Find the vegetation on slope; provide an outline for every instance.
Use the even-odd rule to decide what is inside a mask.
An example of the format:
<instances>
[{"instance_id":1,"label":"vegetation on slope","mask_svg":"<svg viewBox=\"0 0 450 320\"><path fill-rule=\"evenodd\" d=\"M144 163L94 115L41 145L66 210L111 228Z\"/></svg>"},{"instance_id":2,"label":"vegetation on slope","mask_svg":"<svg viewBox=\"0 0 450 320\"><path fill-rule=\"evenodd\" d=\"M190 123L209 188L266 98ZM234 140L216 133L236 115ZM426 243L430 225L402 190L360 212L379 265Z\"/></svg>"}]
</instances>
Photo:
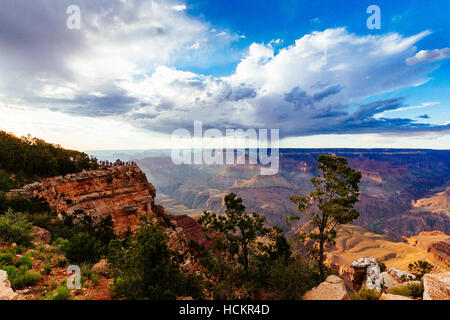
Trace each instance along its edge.
<instances>
[{"instance_id":1,"label":"vegetation on slope","mask_svg":"<svg viewBox=\"0 0 450 320\"><path fill-rule=\"evenodd\" d=\"M97 168L98 164L96 158L90 158L87 154L77 151L64 149L58 145L48 143L43 140L29 136L19 138L12 134L0 130L0 191L5 191L15 186L35 180L39 178L62 175L66 174L79 172L85 169L88 170Z\"/></svg>"}]
</instances>

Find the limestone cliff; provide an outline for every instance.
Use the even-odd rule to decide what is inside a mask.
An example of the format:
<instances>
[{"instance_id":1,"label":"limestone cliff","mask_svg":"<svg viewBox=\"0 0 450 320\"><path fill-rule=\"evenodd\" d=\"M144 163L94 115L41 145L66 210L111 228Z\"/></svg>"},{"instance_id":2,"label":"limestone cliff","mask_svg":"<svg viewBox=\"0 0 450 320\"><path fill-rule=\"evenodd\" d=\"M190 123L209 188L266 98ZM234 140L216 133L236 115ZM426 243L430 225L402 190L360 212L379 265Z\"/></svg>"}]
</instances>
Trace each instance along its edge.
<instances>
[{"instance_id":1,"label":"limestone cliff","mask_svg":"<svg viewBox=\"0 0 450 320\"><path fill-rule=\"evenodd\" d=\"M84 171L80 173L48 178L23 187L21 192L29 197L37 197L45 199L58 214L65 212L70 215L80 209L95 218L112 216L116 233L124 232L129 228L133 231L138 224L138 219L141 214L151 213L156 193L154 186L148 182L144 173L136 166L122 166L112 167L106 166L94 171Z\"/></svg>"},{"instance_id":2,"label":"limestone cliff","mask_svg":"<svg viewBox=\"0 0 450 320\"><path fill-rule=\"evenodd\" d=\"M202 272L202 267L191 254L190 241L197 241L201 244L206 241L200 227L196 221L186 216L178 219L165 213L164 208L155 204L156 190L152 184L148 182L146 175L135 165L129 166L103 166L98 170L49 178L24 186L21 190L14 190L23 194L28 197L36 197L44 199L60 215L64 212L70 215L80 210L94 218L105 218L110 215L113 219L115 232L119 235L129 229L133 231L138 227L140 215L154 214L154 221L164 222L165 232L169 239L169 248L178 250L186 259L182 269L198 273Z\"/></svg>"}]
</instances>

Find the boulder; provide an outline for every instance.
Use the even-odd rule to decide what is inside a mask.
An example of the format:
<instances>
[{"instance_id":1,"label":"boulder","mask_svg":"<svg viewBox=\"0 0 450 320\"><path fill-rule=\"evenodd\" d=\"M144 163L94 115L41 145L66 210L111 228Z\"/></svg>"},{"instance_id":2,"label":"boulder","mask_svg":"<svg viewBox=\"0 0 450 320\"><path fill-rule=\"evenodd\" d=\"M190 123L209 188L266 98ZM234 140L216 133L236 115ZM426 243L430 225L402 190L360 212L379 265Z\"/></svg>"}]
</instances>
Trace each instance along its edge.
<instances>
[{"instance_id":1,"label":"boulder","mask_svg":"<svg viewBox=\"0 0 450 320\"><path fill-rule=\"evenodd\" d=\"M370 265L378 265L378 263L376 259L372 257L367 257L369 258L360 258L352 262L351 267L355 269L362 269L366 270Z\"/></svg>"},{"instance_id":2,"label":"boulder","mask_svg":"<svg viewBox=\"0 0 450 320\"><path fill-rule=\"evenodd\" d=\"M32 230L31 235L33 238L33 243L36 245L49 244L51 240L51 236L50 232L42 228L35 226L34 226Z\"/></svg>"},{"instance_id":3,"label":"boulder","mask_svg":"<svg viewBox=\"0 0 450 320\"><path fill-rule=\"evenodd\" d=\"M380 298L379 300L415 300L411 298L399 295L396 295L383 293Z\"/></svg>"},{"instance_id":4,"label":"boulder","mask_svg":"<svg viewBox=\"0 0 450 320\"><path fill-rule=\"evenodd\" d=\"M425 274L423 277L423 283L424 287L423 300L450 300L450 272L443 274L437 274L433 275L429 274Z\"/></svg>"},{"instance_id":5,"label":"boulder","mask_svg":"<svg viewBox=\"0 0 450 320\"><path fill-rule=\"evenodd\" d=\"M382 272L380 275L380 279L381 285L383 289L387 290L394 287L398 286L399 283L398 283L396 279L386 272Z\"/></svg>"},{"instance_id":6,"label":"boulder","mask_svg":"<svg viewBox=\"0 0 450 320\"><path fill-rule=\"evenodd\" d=\"M394 278L397 282L401 283L414 280L416 279L416 276L410 273L400 270L394 268L390 268L387 272L390 276Z\"/></svg>"},{"instance_id":7,"label":"boulder","mask_svg":"<svg viewBox=\"0 0 450 320\"><path fill-rule=\"evenodd\" d=\"M350 300L343 280L337 276L331 275L322 283L317 287L314 288L309 291L303 296L303 300Z\"/></svg>"},{"instance_id":8,"label":"boulder","mask_svg":"<svg viewBox=\"0 0 450 320\"><path fill-rule=\"evenodd\" d=\"M367 282L367 270L369 266L378 266L378 263L376 259L372 257L367 257L369 258L360 258L352 262L351 267L352 269L350 277L353 285L353 289L358 290L363 286L363 284ZM371 270L371 272L376 272L376 270ZM378 269L379 271L379 266Z\"/></svg>"},{"instance_id":9,"label":"boulder","mask_svg":"<svg viewBox=\"0 0 450 320\"><path fill-rule=\"evenodd\" d=\"M382 288L381 286L380 269L378 265L379 264L373 265L374 264L367 266L366 276L366 280L365 282L366 288L376 290L380 292Z\"/></svg>"},{"instance_id":10,"label":"boulder","mask_svg":"<svg viewBox=\"0 0 450 320\"><path fill-rule=\"evenodd\" d=\"M101 259L99 262L93 265L92 270L94 272L101 275L106 276L109 274L109 264L106 259Z\"/></svg>"},{"instance_id":11,"label":"boulder","mask_svg":"<svg viewBox=\"0 0 450 320\"><path fill-rule=\"evenodd\" d=\"M15 300L18 298L18 294L12 290L10 282L8 278L7 272L3 270L0 270L0 300Z\"/></svg>"},{"instance_id":12,"label":"boulder","mask_svg":"<svg viewBox=\"0 0 450 320\"><path fill-rule=\"evenodd\" d=\"M405 283L406 284L411 282L415 282L416 277L413 274L393 268L392 268L387 271L380 274L380 277L382 289L386 290L391 289L391 288L400 286Z\"/></svg>"}]
</instances>

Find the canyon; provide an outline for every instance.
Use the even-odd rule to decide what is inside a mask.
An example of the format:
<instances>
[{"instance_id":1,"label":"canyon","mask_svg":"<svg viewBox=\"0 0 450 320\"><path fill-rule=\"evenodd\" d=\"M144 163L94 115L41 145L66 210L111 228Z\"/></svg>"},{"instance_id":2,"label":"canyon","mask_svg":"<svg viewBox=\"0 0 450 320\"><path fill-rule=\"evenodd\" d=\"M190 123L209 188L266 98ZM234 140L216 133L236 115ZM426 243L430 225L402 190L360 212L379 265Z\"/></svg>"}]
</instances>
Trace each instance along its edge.
<instances>
[{"instance_id":1,"label":"canyon","mask_svg":"<svg viewBox=\"0 0 450 320\"><path fill-rule=\"evenodd\" d=\"M281 226L289 232L284 218L296 212L295 206L291 203L290 198L293 194L304 194L310 191L312 187L310 179L317 174L317 158L320 154L331 153L348 158L350 166L362 172L363 178L360 185L361 193L360 200L356 206L361 215L354 223L374 233L387 235L401 241L403 236L411 237L423 231L441 231L450 235L450 219L448 212L450 177L450 152L429 150L353 149L280 149L280 173L273 176L263 176L259 174L259 165L175 165L169 156L165 156L163 151L158 155L135 159L158 190L157 202L164 206L166 211L175 215L184 214L191 216L198 216L205 210L221 213L224 211L223 196L228 193L233 192L242 197L249 211L255 211L266 216L269 223Z\"/></svg>"}]
</instances>

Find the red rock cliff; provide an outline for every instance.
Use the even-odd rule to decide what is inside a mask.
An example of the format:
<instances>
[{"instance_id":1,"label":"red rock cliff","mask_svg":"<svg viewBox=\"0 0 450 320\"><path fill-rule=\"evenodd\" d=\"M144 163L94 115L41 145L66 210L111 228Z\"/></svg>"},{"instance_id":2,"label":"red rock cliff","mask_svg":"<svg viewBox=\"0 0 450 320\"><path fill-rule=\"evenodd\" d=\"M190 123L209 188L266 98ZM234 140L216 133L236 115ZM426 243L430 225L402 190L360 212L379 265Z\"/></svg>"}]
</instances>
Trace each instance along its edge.
<instances>
[{"instance_id":1,"label":"red rock cliff","mask_svg":"<svg viewBox=\"0 0 450 320\"><path fill-rule=\"evenodd\" d=\"M132 231L138 226L139 215L152 213L156 191L153 185L147 181L145 174L136 166L118 166L116 167L103 167L95 171L85 171L80 173L48 178L24 187L21 192L30 197L36 196L45 199L58 214L65 212L69 215L80 209L95 218L112 216L116 233L125 232L129 227Z\"/></svg>"}]
</instances>

